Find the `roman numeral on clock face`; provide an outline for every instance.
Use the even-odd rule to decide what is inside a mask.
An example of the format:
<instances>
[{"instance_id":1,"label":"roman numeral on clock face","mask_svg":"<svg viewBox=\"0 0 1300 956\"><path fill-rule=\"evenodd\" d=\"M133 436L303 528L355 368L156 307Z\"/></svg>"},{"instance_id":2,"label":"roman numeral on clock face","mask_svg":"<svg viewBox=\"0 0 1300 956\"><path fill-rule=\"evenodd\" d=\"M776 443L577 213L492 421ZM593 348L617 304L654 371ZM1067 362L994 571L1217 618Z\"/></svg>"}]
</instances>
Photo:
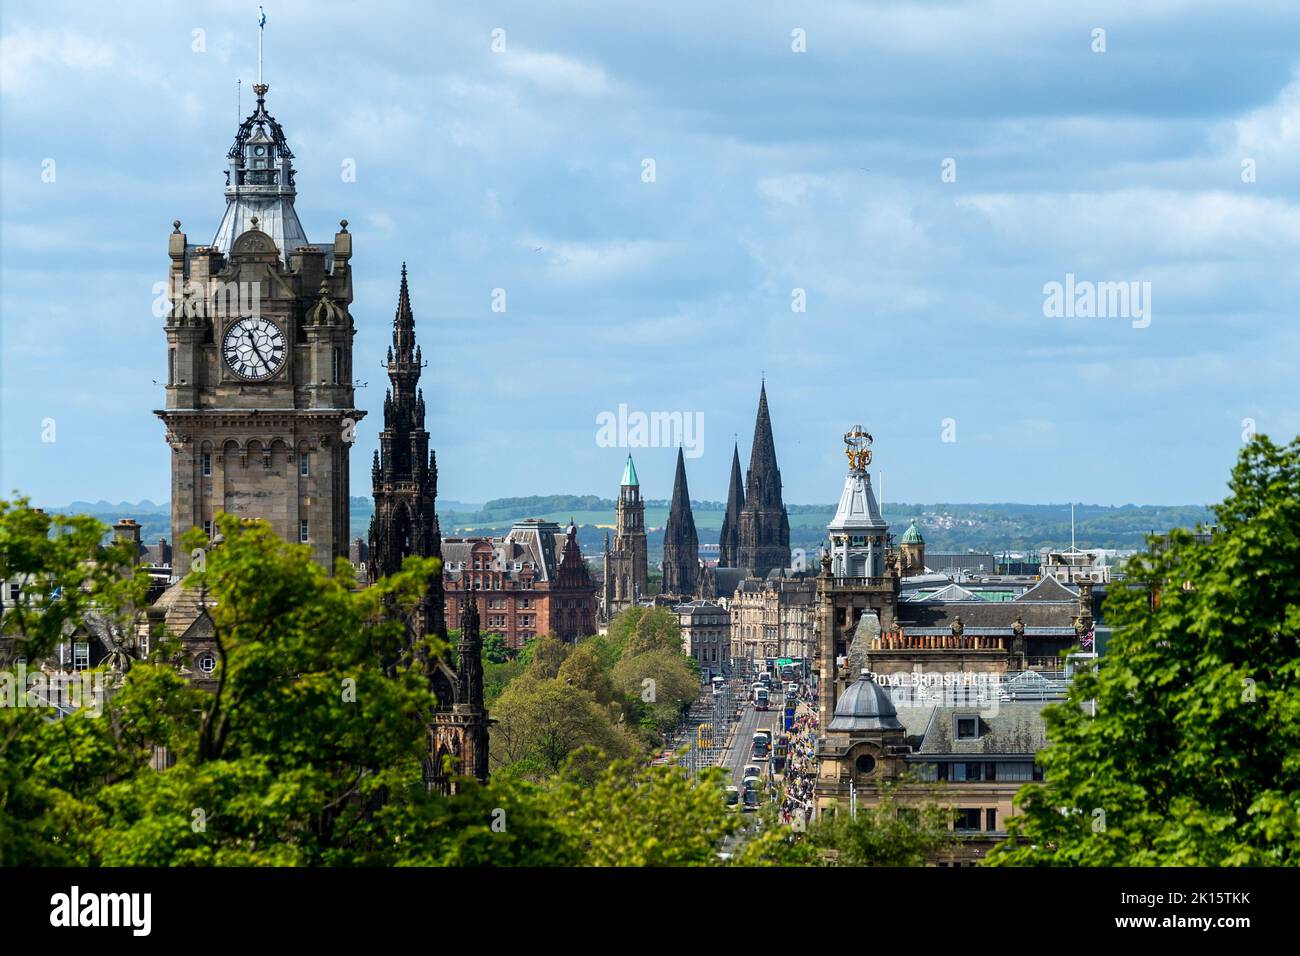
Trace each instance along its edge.
<instances>
[{"instance_id":1,"label":"roman numeral on clock face","mask_svg":"<svg viewBox=\"0 0 1300 956\"><path fill-rule=\"evenodd\" d=\"M227 365L235 374L243 378L255 381L265 380L276 374L283 367L286 356L286 345L284 335L280 328L274 323L262 318L242 318L228 327L223 337L222 351Z\"/></svg>"}]
</instances>

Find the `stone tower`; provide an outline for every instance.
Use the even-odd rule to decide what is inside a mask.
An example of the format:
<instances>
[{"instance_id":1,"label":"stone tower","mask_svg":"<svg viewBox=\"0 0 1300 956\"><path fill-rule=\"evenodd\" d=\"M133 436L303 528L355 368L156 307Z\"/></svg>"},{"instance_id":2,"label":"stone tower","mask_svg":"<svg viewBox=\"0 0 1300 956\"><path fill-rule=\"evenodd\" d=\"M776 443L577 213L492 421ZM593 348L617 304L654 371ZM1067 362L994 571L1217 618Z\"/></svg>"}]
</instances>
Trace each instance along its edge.
<instances>
[{"instance_id":1,"label":"stone tower","mask_svg":"<svg viewBox=\"0 0 1300 956\"><path fill-rule=\"evenodd\" d=\"M925 560L925 542L914 518L901 538L900 547L900 555L901 575L910 576L924 574L926 569Z\"/></svg>"},{"instance_id":2,"label":"stone tower","mask_svg":"<svg viewBox=\"0 0 1300 956\"><path fill-rule=\"evenodd\" d=\"M744 567L749 575L762 578L775 568L785 568L790 565L789 530L788 516L782 501L781 477L777 462L764 383L761 388L759 404L747 477L744 502L739 518L737 566Z\"/></svg>"},{"instance_id":3,"label":"stone tower","mask_svg":"<svg viewBox=\"0 0 1300 956\"><path fill-rule=\"evenodd\" d=\"M696 595L699 579L699 562L698 537L690 502L683 452L679 446L673 492L665 530L663 553L663 592L688 599Z\"/></svg>"},{"instance_id":4,"label":"stone tower","mask_svg":"<svg viewBox=\"0 0 1300 956\"><path fill-rule=\"evenodd\" d=\"M426 785L435 792L454 795L459 788L458 778L473 778L484 784L488 781L489 716L483 697L482 645L478 602L472 590L463 604L459 622L460 632L456 645L457 667L453 669L441 659L429 663L430 686L439 700L429 728L429 753L425 768Z\"/></svg>"},{"instance_id":5,"label":"stone tower","mask_svg":"<svg viewBox=\"0 0 1300 956\"><path fill-rule=\"evenodd\" d=\"M441 538L436 512L437 474L436 457L429 447L429 434L425 427L425 401L418 384L423 362L420 348L416 341L406 268L403 263L391 345L385 358L391 385L384 399L384 423L372 467L372 491L375 508L369 531L367 574L371 583L400 569L403 559L410 555L441 558ZM442 573L433 576L412 627L415 633L446 635Z\"/></svg>"},{"instance_id":6,"label":"stone tower","mask_svg":"<svg viewBox=\"0 0 1300 956\"><path fill-rule=\"evenodd\" d=\"M296 213L293 156L280 125L266 110L267 85L258 83L255 111L241 123L227 157L226 208L210 245L191 245L176 220L170 239L169 308L165 323L167 351L166 407L155 412L163 421L172 454L172 541L198 526L212 533L218 512L267 520L280 537L309 545L314 559L327 568L349 552L349 450L363 412L355 408L352 378L352 239L345 219L330 245L309 244ZM178 546L173 557L173 573L184 576L189 571L190 553Z\"/></svg>"},{"instance_id":7,"label":"stone tower","mask_svg":"<svg viewBox=\"0 0 1300 956\"><path fill-rule=\"evenodd\" d=\"M632 458L629 454L620 485L620 493L616 505L614 542L612 551L607 548L604 560L605 580L605 613L607 620L648 595L648 576L647 545L644 518L644 507Z\"/></svg>"},{"instance_id":8,"label":"stone tower","mask_svg":"<svg viewBox=\"0 0 1300 956\"><path fill-rule=\"evenodd\" d=\"M733 446L733 456L726 508L721 526L720 539L719 567L732 568L739 566L739 536L740 512L744 504L744 490L737 446Z\"/></svg>"}]
</instances>

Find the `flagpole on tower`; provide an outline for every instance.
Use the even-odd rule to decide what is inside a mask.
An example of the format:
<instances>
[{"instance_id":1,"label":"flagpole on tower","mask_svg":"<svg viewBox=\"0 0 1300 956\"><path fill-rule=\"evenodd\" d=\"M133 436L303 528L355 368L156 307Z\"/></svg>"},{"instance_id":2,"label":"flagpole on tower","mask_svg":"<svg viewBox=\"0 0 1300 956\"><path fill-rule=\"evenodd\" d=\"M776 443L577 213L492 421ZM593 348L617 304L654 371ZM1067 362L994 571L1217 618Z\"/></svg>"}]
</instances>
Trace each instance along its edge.
<instances>
[{"instance_id":1,"label":"flagpole on tower","mask_svg":"<svg viewBox=\"0 0 1300 956\"><path fill-rule=\"evenodd\" d=\"M263 42L264 27L266 20L266 16L263 7L259 5L259 37L258 60L258 83L260 86L263 82L262 74Z\"/></svg>"}]
</instances>

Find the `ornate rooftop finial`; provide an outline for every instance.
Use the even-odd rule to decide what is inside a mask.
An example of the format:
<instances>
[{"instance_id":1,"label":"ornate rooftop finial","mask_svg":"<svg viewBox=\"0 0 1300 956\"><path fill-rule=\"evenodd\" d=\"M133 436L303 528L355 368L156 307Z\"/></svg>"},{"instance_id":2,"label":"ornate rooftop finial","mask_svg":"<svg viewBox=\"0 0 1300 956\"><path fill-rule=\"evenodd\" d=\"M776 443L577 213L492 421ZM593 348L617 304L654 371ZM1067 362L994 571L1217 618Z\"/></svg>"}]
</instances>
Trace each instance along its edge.
<instances>
[{"instance_id":1,"label":"ornate rooftop finial","mask_svg":"<svg viewBox=\"0 0 1300 956\"><path fill-rule=\"evenodd\" d=\"M851 430L844 435L845 451L852 471L858 472L865 471L872 461L872 454L870 446L875 439L859 425L855 425Z\"/></svg>"},{"instance_id":2,"label":"ornate rooftop finial","mask_svg":"<svg viewBox=\"0 0 1300 956\"><path fill-rule=\"evenodd\" d=\"M178 218L173 221L174 230L175 234L180 232L181 221Z\"/></svg>"}]
</instances>

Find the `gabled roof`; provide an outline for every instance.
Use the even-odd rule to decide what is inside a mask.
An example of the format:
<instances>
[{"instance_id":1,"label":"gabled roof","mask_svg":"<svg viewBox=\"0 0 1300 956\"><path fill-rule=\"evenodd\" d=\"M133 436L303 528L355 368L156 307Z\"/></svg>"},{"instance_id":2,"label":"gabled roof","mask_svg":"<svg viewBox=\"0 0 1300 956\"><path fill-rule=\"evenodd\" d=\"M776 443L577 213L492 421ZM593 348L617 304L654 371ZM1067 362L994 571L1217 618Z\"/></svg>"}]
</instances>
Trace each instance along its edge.
<instances>
[{"instance_id":1,"label":"gabled roof","mask_svg":"<svg viewBox=\"0 0 1300 956\"><path fill-rule=\"evenodd\" d=\"M1061 584L1055 577L1046 576L1018 597L1011 603L1032 602L1077 602L1079 597L1077 592Z\"/></svg>"},{"instance_id":2,"label":"gabled roof","mask_svg":"<svg viewBox=\"0 0 1300 956\"><path fill-rule=\"evenodd\" d=\"M924 596L919 595L910 598L914 601L953 602L962 601L980 601L985 600L973 592L956 584L951 584L931 594Z\"/></svg>"}]
</instances>

